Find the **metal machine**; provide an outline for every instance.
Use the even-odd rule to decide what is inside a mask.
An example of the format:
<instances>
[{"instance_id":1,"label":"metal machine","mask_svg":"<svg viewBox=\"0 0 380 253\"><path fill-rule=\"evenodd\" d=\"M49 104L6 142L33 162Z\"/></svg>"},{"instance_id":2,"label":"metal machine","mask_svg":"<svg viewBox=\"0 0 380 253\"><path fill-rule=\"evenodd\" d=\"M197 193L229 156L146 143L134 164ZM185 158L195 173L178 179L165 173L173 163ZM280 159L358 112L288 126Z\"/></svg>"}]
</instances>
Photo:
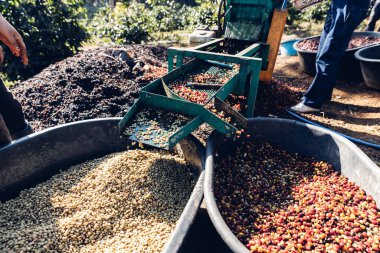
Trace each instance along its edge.
<instances>
[{"instance_id":1,"label":"metal machine","mask_svg":"<svg viewBox=\"0 0 380 253\"><path fill-rule=\"evenodd\" d=\"M246 127L248 118L253 115L259 81L269 82L271 79L287 15L284 3L281 9L277 9L277 0L223 0L220 5L219 14L219 30L223 37L192 48L168 48L168 73L144 87L140 92L140 97L128 112L119 124L121 134L141 143L165 149L169 149L196 129L203 123L207 123L217 131L231 137Z\"/></svg>"}]
</instances>

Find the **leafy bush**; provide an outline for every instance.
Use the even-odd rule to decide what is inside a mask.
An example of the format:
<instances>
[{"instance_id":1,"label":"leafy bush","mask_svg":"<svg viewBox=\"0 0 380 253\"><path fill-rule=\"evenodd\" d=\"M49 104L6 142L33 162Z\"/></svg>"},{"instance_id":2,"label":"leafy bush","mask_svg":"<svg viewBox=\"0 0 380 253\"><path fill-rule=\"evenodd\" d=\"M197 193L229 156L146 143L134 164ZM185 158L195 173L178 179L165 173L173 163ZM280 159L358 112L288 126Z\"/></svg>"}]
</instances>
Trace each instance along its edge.
<instances>
[{"instance_id":1,"label":"leafy bush","mask_svg":"<svg viewBox=\"0 0 380 253\"><path fill-rule=\"evenodd\" d=\"M301 16L302 16L300 11L299 11L295 8L293 6L289 1L288 3L288 7L287 5L288 13L286 24L290 26L296 26L299 21L301 20Z\"/></svg>"},{"instance_id":2,"label":"leafy bush","mask_svg":"<svg viewBox=\"0 0 380 253\"><path fill-rule=\"evenodd\" d=\"M108 40L120 44L140 43L147 40L151 32L156 29L157 24L154 24L152 17L148 14L144 4L133 3L128 6L121 3L117 3L115 8L112 10L106 7L101 9L94 17L90 24L90 33L94 36Z\"/></svg>"},{"instance_id":3,"label":"leafy bush","mask_svg":"<svg viewBox=\"0 0 380 253\"><path fill-rule=\"evenodd\" d=\"M157 31L164 32L171 31L179 29L182 29L184 24L184 20L182 19L180 14L176 14L173 10L177 9L172 6L160 5L156 5L149 11L150 15L156 22L155 22L157 26L153 28L155 28L159 30Z\"/></svg>"},{"instance_id":4,"label":"leafy bush","mask_svg":"<svg viewBox=\"0 0 380 253\"><path fill-rule=\"evenodd\" d=\"M193 12L190 16L191 19L192 17L192 22L189 23L193 26L191 27L196 27L201 25L212 26L217 24L218 8L219 8L218 4L212 1L207 1L209 2L205 2L198 6L193 8Z\"/></svg>"},{"instance_id":5,"label":"leafy bush","mask_svg":"<svg viewBox=\"0 0 380 253\"><path fill-rule=\"evenodd\" d=\"M172 1L172 2L166 5L154 5L150 6L150 15L155 19L158 24L158 29L160 32L164 32L185 29L193 29L202 25L207 26L211 26L216 25L217 19L217 12L218 6L210 1L201 4L197 6L190 6L186 5L176 4Z\"/></svg>"},{"instance_id":6,"label":"leafy bush","mask_svg":"<svg viewBox=\"0 0 380 253\"><path fill-rule=\"evenodd\" d=\"M170 0L150 0L147 4L143 4L132 1L127 4L118 2L114 9L106 8L101 8L91 21L89 25L90 34L96 37L101 38L106 41L110 41L118 44L141 43L150 39L154 33L163 32L169 32L177 30L192 29L198 26L203 25L211 26L216 24L217 16L217 3L214 1L204 1L196 6L189 6Z\"/></svg>"},{"instance_id":7,"label":"leafy bush","mask_svg":"<svg viewBox=\"0 0 380 253\"><path fill-rule=\"evenodd\" d=\"M11 0L2 2L0 8L0 12L19 32L23 38L27 47L30 65L26 69L19 60L13 56L9 50L3 46L6 55L4 65L4 69L7 75L10 80L21 79L27 78L37 73L50 64L63 59L76 53L81 44L88 36L85 30L79 25L77 17L81 4L80 0L50 0L46 1L40 0Z\"/></svg>"},{"instance_id":8,"label":"leafy bush","mask_svg":"<svg viewBox=\"0 0 380 253\"><path fill-rule=\"evenodd\" d=\"M328 11L331 3L329 1L325 1L321 3L311 7L302 12L301 16L302 18L302 20L312 22L324 21Z\"/></svg>"},{"instance_id":9,"label":"leafy bush","mask_svg":"<svg viewBox=\"0 0 380 253\"><path fill-rule=\"evenodd\" d=\"M147 3L152 6L159 5L172 5L173 3L176 4L181 4L189 6L195 6L199 0L198 1L196 0L146 0ZM130 0L125 0L123 1L127 2ZM204 1L206 0L202 0L200 1Z\"/></svg>"},{"instance_id":10,"label":"leafy bush","mask_svg":"<svg viewBox=\"0 0 380 253\"><path fill-rule=\"evenodd\" d=\"M330 1L324 1L324 2L317 4L306 9L301 11L294 8L291 2L288 2L288 13L287 24L293 26L297 26L298 23L303 21L304 22L309 22L311 23L316 22L320 22L324 21L328 11L330 5Z\"/></svg>"}]
</instances>

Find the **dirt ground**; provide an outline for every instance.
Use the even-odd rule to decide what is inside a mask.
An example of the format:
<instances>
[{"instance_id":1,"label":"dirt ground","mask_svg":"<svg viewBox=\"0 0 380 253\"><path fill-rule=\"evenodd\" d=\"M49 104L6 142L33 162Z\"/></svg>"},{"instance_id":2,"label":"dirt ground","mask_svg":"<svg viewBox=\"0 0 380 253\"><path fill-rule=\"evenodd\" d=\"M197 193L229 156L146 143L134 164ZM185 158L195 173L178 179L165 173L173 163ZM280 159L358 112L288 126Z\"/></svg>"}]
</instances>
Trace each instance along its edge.
<instances>
[{"instance_id":1,"label":"dirt ground","mask_svg":"<svg viewBox=\"0 0 380 253\"><path fill-rule=\"evenodd\" d=\"M338 82L334 90L332 100L326 103L322 108L322 112L314 114L302 115L317 123L323 125L346 135L366 141L380 144L380 91L368 87L363 83L358 83ZM313 79L312 77L300 71L298 57L283 57L279 56L277 60L274 76L277 79L288 84L296 90L306 91ZM374 162L380 165L380 150L367 147L362 145L358 145Z\"/></svg>"}]
</instances>

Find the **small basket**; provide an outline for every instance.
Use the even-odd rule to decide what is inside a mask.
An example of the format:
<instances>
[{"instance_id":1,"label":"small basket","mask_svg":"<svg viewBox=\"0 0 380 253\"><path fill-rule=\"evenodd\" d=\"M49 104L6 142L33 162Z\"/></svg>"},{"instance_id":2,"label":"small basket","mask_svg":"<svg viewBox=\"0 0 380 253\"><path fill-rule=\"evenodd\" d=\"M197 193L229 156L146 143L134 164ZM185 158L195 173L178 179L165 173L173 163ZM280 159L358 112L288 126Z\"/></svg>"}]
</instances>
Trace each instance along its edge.
<instances>
[{"instance_id":1,"label":"small basket","mask_svg":"<svg viewBox=\"0 0 380 253\"><path fill-rule=\"evenodd\" d=\"M295 7L296 8L300 10L304 9L318 3L322 2L324 0L294 0L293 3Z\"/></svg>"}]
</instances>

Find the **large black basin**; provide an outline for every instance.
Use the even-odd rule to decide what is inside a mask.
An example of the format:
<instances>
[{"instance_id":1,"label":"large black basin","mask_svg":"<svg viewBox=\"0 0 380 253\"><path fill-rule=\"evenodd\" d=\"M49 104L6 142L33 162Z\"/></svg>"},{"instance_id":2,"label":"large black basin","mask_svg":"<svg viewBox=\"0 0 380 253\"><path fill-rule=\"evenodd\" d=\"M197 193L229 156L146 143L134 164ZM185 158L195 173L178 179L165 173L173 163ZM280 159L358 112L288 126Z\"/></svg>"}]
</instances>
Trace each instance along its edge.
<instances>
[{"instance_id":1,"label":"large black basin","mask_svg":"<svg viewBox=\"0 0 380 253\"><path fill-rule=\"evenodd\" d=\"M291 120L263 118L249 119L248 131L255 140L263 140L278 146L288 151L295 152L314 157L321 160L324 160L334 165L337 170L361 187L376 200L378 208L380 205L380 168L363 153L355 144L340 136L324 129L301 123ZM225 141L224 137L214 132L207 142L206 153L206 157L205 181L204 190L208 213L214 226L225 242L233 252L250 252L235 236L224 221L220 213L215 200L214 191L214 155L216 152L220 155L226 155L238 144L230 140Z\"/></svg>"},{"instance_id":2,"label":"large black basin","mask_svg":"<svg viewBox=\"0 0 380 253\"><path fill-rule=\"evenodd\" d=\"M338 74L338 80L359 81L363 81L363 76L360 67L359 61L355 57L355 52L370 45L365 46L352 49L347 49L341 63ZM301 70L310 75L313 76L316 74L316 59L317 51L310 51L299 48L299 43L305 40L312 39L320 40L320 36L315 36L306 38L294 44L294 49L296 50L299 57ZM354 32L352 37L359 36L367 36L380 37L380 32Z\"/></svg>"},{"instance_id":3,"label":"large black basin","mask_svg":"<svg viewBox=\"0 0 380 253\"><path fill-rule=\"evenodd\" d=\"M356 59L358 59L360 63L361 68L365 83L370 87L380 90L380 45L377 45L369 47L358 50L355 54Z\"/></svg>"},{"instance_id":4,"label":"large black basin","mask_svg":"<svg viewBox=\"0 0 380 253\"><path fill-rule=\"evenodd\" d=\"M122 118L112 118L108 119L102 119L82 121L55 127L28 136L16 141L9 145L0 149L0 196L2 201L17 196L20 191L33 186L44 181L53 175L59 173L59 169L64 169L70 166L114 152L125 150L126 146L123 139L119 137L118 123ZM194 173L198 179L190 198L184 210L170 239L167 243L163 251L169 253L178 252L186 237L195 218L203 197L203 180L204 176L203 167L204 148L198 140L191 136L179 143L176 147L185 156L186 160L195 165L197 169Z\"/></svg>"}]
</instances>

